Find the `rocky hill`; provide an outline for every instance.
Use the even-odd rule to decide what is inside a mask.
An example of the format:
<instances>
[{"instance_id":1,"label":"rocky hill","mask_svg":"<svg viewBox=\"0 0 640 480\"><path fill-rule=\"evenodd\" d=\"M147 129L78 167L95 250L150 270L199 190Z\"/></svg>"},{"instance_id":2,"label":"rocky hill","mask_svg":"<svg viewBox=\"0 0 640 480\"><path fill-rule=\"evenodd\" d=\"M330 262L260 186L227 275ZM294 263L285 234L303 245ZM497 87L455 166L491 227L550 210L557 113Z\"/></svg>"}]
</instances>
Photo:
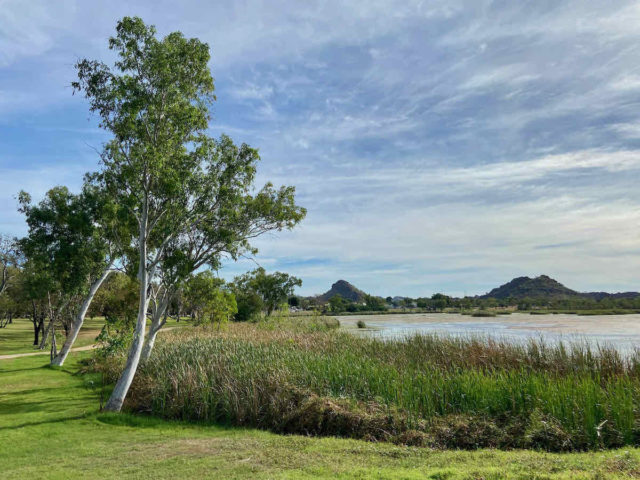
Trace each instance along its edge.
<instances>
[{"instance_id":1,"label":"rocky hill","mask_svg":"<svg viewBox=\"0 0 640 480\"><path fill-rule=\"evenodd\" d=\"M323 301L327 301L335 295L339 295L344 298L355 302L359 302L363 301L365 293L354 286L348 282L344 280L339 280L332 285L330 290L319 296L318 298Z\"/></svg>"},{"instance_id":2,"label":"rocky hill","mask_svg":"<svg viewBox=\"0 0 640 480\"><path fill-rule=\"evenodd\" d=\"M483 298L496 298L500 299L512 297L513 298L520 298L529 297L533 298L546 297L563 297L580 296L579 292L570 289L553 279L545 275L533 278L524 276L515 278L509 282L499 287L495 288L488 293L480 297Z\"/></svg>"},{"instance_id":3,"label":"rocky hill","mask_svg":"<svg viewBox=\"0 0 640 480\"><path fill-rule=\"evenodd\" d=\"M534 298L587 297L599 300L606 297L617 298L632 298L640 296L638 292L609 293L603 292L590 292L582 293L571 289L546 275L542 275L534 278L524 276L515 278L509 282L494 289L479 298L495 298L499 299L510 298L522 298L527 297Z\"/></svg>"}]
</instances>

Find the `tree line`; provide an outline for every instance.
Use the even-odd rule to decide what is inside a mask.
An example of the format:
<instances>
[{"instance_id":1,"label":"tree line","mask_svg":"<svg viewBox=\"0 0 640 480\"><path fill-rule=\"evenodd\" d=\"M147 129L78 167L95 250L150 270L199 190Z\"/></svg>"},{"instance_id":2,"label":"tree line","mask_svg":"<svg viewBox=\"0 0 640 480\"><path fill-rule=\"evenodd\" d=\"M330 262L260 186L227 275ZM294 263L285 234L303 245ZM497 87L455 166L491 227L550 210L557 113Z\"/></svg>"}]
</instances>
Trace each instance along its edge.
<instances>
[{"instance_id":1,"label":"tree line","mask_svg":"<svg viewBox=\"0 0 640 480\"><path fill-rule=\"evenodd\" d=\"M326 302L320 300L316 297L309 297L305 298L295 297L289 298L289 305L299 307L305 310L319 310L325 313L348 313L375 311L386 311L393 308L406 310L417 309L422 311L441 312L447 309L462 311L476 309L482 310L500 308L518 309L522 311L541 310L587 311L640 310L640 296L627 296L623 297L605 296L598 298L587 296L547 297L509 297L500 299L491 297L453 297L438 292L430 297L388 297L384 298L365 294L362 301L356 301L345 298L338 294L333 296Z\"/></svg>"}]
</instances>

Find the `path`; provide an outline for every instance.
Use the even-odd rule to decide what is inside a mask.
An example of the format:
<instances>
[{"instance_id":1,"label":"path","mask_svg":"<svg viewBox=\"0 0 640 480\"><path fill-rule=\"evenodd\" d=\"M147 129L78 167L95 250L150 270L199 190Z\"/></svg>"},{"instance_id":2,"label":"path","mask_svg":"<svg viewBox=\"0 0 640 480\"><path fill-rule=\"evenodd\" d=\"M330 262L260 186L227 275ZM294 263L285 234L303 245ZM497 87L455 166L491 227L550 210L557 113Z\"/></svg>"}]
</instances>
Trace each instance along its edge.
<instances>
[{"instance_id":1,"label":"path","mask_svg":"<svg viewBox=\"0 0 640 480\"><path fill-rule=\"evenodd\" d=\"M23 353L14 354L0 355L0 360L12 359L17 358L30 356L43 355L50 355L50 352L47 348L47 350L35 352ZM75 352L86 351L91 350L97 348L97 344L92 344L94 345L89 345L81 347L72 348L70 352Z\"/></svg>"}]
</instances>

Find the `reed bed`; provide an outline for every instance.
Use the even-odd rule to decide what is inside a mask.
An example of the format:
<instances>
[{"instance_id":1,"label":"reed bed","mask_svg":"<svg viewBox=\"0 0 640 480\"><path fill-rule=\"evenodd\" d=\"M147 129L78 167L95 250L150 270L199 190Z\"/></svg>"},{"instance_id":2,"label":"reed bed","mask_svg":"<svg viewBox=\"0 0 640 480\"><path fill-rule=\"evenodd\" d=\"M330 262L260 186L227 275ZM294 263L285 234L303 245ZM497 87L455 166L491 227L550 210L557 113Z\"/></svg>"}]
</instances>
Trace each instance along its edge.
<instances>
[{"instance_id":1,"label":"reed bed","mask_svg":"<svg viewBox=\"0 0 640 480\"><path fill-rule=\"evenodd\" d=\"M227 332L213 332L201 329L167 333L157 344L151 359L141 368L133 384L128 407L165 417L253 426L279 432L356 437L446 448L531 447L552 450L581 450L637 445L640 441L640 354L623 356L613 348L589 346L585 343L549 345L537 339L521 345L490 338L464 338L418 335L395 341L366 338L320 328L276 328L245 324L231 326Z\"/></svg>"}]
</instances>

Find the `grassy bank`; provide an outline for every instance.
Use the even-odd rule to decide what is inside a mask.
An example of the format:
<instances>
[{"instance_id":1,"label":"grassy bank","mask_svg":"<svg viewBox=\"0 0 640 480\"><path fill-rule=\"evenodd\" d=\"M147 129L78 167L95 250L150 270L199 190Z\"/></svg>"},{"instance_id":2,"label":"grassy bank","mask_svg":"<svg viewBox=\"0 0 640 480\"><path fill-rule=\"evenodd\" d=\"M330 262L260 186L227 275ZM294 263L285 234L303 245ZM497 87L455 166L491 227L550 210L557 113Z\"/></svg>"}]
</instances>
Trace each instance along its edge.
<instances>
[{"instance_id":1,"label":"grassy bank","mask_svg":"<svg viewBox=\"0 0 640 480\"><path fill-rule=\"evenodd\" d=\"M154 479L190 478L261 479L402 479L423 478L457 480L491 479L498 480L570 479L575 480L631 479L640 473L640 449L629 449L587 453L555 454L521 450L505 452L496 450L460 451L443 451L343 439L277 435L262 431L171 421L136 415L107 415L98 412L98 391L92 387L100 380L94 375L79 375L77 360L89 354L72 354L69 364L63 369L48 368L42 356L0 361L0 462L3 480L84 478L89 479L118 478Z\"/></svg>"},{"instance_id":2,"label":"grassy bank","mask_svg":"<svg viewBox=\"0 0 640 480\"><path fill-rule=\"evenodd\" d=\"M163 417L259 427L278 432L354 437L447 448L499 447L506 448L541 448L554 451L608 448L639 444L638 412L640 401L640 357L624 359L613 349L592 350L587 345L551 346L532 341L527 347L480 339L444 339L433 336L416 336L404 341L393 342L357 337L339 332L293 332L283 329L266 329L250 325L233 325L228 332L216 333L200 330L168 333L157 346L150 362L142 368L134 383L128 406L135 410L148 411Z\"/></svg>"}]
</instances>

